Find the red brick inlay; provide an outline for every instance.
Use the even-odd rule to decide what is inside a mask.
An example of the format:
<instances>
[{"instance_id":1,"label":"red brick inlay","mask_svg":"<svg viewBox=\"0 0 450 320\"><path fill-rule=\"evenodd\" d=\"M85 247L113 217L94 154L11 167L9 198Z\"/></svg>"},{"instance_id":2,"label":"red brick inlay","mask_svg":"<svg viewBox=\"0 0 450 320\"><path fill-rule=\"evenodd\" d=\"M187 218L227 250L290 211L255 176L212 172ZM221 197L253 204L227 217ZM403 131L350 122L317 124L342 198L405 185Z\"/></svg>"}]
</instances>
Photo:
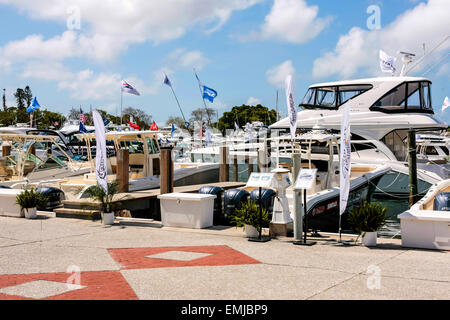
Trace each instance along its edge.
<instances>
[{"instance_id":1,"label":"red brick inlay","mask_svg":"<svg viewBox=\"0 0 450 320\"><path fill-rule=\"evenodd\" d=\"M184 247L164 247L142 248L112 249L107 249L112 257L121 265L121 269L133 269L156 268L175 267L198 266L217 266L232 265L255 264L262 263L246 255L227 246L186 246ZM182 251L212 254L209 256L203 257L188 261L171 260L167 259L152 258L147 256L160 253L168 252L170 251Z\"/></svg>"},{"instance_id":2,"label":"red brick inlay","mask_svg":"<svg viewBox=\"0 0 450 320\"><path fill-rule=\"evenodd\" d=\"M135 300L139 299L119 271L101 271L97 272L80 272L80 286L87 286L84 288L44 298L43 300ZM28 274L6 275L0 275L0 289L23 284L39 280L44 280L65 283L72 274L68 273L48 273L46 274ZM30 298L0 293L0 300L33 300Z\"/></svg>"}]
</instances>

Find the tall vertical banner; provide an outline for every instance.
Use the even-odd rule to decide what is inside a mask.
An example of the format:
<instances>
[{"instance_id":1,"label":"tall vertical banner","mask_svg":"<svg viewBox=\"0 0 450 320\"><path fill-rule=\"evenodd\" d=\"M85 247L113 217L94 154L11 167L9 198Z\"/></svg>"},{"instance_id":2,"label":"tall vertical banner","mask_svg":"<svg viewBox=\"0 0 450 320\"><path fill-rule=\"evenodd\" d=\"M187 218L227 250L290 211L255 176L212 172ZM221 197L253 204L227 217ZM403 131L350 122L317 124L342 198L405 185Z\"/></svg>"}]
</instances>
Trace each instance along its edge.
<instances>
[{"instance_id":1,"label":"tall vertical banner","mask_svg":"<svg viewBox=\"0 0 450 320\"><path fill-rule=\"evenodd\" d=\"M294 140L297 126L297 112L294 99L292 75L288 75L285 82L286 92L287 103L288 113L290 123L290 127L291 139Z\"/></svg>"},{"instance_id":2,"label":"tall vertical banner","mask_svg":"<svg viewBox=\"0 0 450 320\"><path fill-rule=\"evenodd\" d=\"M350 136L351 138L350 129L350 107L351 106L347 105L344 110L341 126L340 154L340 215L342 215L345 211L347 204L350 186L351 160L351 143Z\"/></svg>"},{"instance_id":3,"label":"tall vertical banner","mask_svg":"<svg viewBox=\"0 0 450 320\"><path fill-rule=\"evenodd\" d=\"M105 129L103 120L101 116L97 110L92 111L94 125L95 129L96 147L96 176L98 184L104 189L106 194L108 192L107 179L107 165L106 142Z\"/></svg>"}]
</instances>

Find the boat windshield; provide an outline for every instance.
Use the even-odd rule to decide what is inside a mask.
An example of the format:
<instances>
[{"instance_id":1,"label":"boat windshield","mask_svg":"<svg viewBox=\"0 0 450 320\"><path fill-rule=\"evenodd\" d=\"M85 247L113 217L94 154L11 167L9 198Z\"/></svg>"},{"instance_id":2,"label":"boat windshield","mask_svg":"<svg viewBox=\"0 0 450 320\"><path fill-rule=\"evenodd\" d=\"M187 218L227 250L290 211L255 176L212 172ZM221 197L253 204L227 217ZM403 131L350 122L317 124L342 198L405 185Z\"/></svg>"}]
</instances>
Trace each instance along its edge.
<instances>
[{"instance_id":1,"label":"boat windshield","mask_svg":"<svg viewBox=\"0 0 450 320\"><path fill-rule=\"evenodd\" d=\"M355 85L327 86L321 87L317 87L309 88L300 106L301 107L307 109L338 109L342 105L348 101L371 89L374 86L366 84L359 84Z\"/></svg>"},{"instance_id":2,"label":"boat windshield","mask_svg":"<svg viewBox=\"0 0 450 320\"><path fill-rule=\"evenodd\" d=\"M405 112L419 112L434 113L433 110L431 100L431 82L426 81L404 82L387 93L372 106L370 110L388 113Z\"/></svg>"}]
</instances>

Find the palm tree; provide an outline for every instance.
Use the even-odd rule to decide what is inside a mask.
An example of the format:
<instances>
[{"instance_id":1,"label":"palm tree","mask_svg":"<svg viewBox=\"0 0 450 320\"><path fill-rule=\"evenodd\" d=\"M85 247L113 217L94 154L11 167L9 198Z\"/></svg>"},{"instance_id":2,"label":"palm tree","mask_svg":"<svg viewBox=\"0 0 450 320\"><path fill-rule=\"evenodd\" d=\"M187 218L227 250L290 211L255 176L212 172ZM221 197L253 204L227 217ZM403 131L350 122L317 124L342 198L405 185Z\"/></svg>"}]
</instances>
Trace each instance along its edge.
<instances>
[{"instance_id":1,"label":"palm tree","mask_svg":"<svg viewBox=\"0 0 450 320\"><path fill-rule=\"evenodd\" d=\"M106 193L102 186L98 184L94 186L88 188L84 193L86 196L100 202L103 213L111 213L118 204L113 202L113 198L119 191L118 184L118 180L107 184L107 191Z\"/></svg>"}]
</instances>

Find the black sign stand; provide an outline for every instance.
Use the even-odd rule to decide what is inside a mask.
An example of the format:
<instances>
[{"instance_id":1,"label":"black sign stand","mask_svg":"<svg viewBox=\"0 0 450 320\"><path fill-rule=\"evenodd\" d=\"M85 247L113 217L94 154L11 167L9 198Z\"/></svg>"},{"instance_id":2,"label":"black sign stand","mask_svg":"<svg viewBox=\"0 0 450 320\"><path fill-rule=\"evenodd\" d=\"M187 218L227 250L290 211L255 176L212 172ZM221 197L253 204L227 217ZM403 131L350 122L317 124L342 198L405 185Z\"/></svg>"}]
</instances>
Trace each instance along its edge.
<instances>
[{"instance_id":1,"label":"black sign stand","mask_svg":"<svg viewBox=\"0 0 450 320\"><path fill-rule=\"evenodd\" d=\"M266 242L270 241L270 237L264 236L263 238L262 233L262 187L259 187L259 197L258 201L259 205L259 215L260 219L259 224L260 224L259 233L259 237L257 238L249 238L248 241L255 242Z\"/></svg>"},{"instance_id":2,"label":"black sign stand","mask_svg":"<svg viewBox=\"0 0 450 320\"><path fill-rule=\"evenodd\" d=\"M307 220L307 205L306 207L307 202L306 201L307 191L305 188L303 191L303 196L304 216L305 221L304 226L304 237L303 241L294 241L293 244L296 245L311 246L316 244L318 242L314 241L307 241L307 231L308 227Z\"/></svg>"}]
</instances>

